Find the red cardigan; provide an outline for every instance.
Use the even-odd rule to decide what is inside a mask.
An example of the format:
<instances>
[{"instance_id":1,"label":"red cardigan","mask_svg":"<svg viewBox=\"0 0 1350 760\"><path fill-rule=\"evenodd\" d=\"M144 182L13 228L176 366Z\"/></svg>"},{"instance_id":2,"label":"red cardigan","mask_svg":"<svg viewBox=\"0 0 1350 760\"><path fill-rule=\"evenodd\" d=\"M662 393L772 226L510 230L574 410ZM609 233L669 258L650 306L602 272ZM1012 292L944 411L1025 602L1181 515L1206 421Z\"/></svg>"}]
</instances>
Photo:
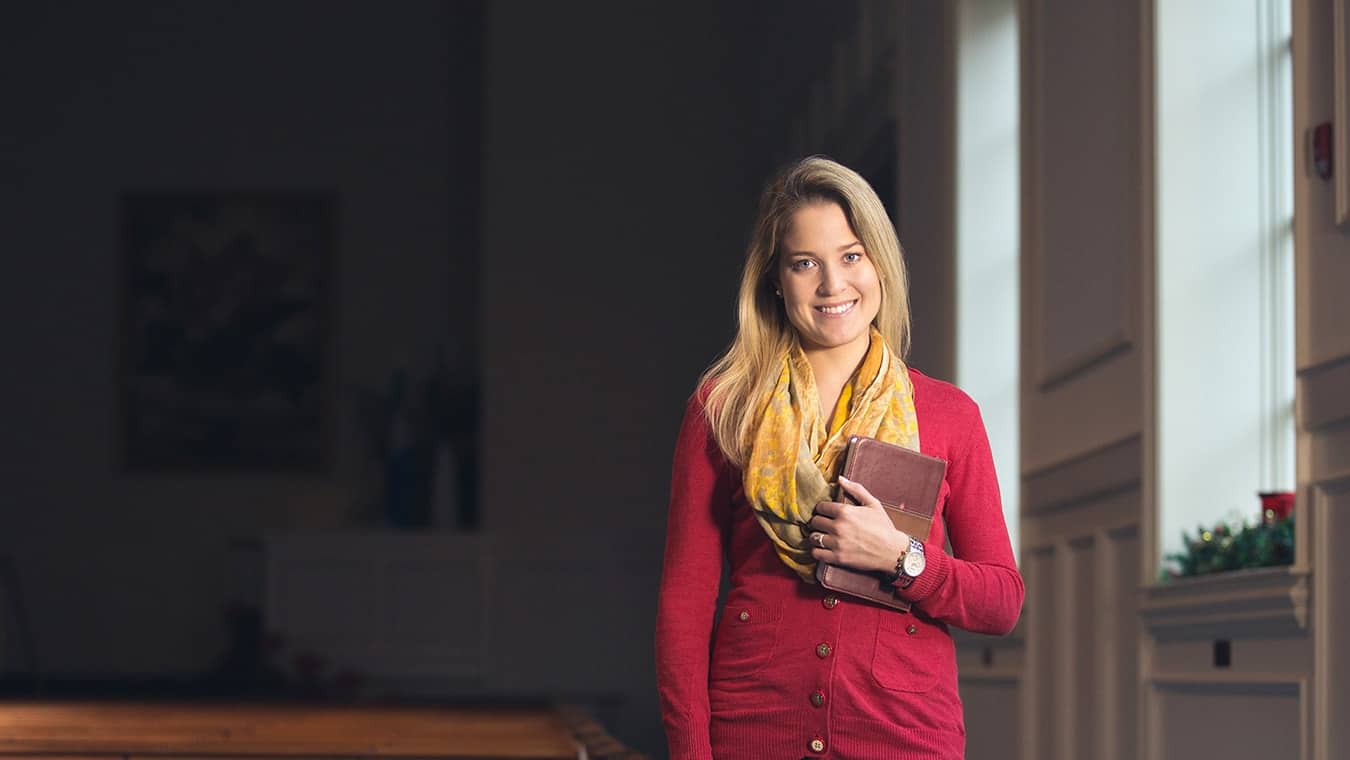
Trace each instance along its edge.
<instances>
[{"instance_id":1,"label":"red cardigan","mask_svg":"<svg viewBox=\"0 0 1350 760\"><path fill-rule=\"evenodd\" d=\"M832 595L817 585L805 583L779 560L745 499L739 471L728 464L713 441L698 397L689 402L675 449L667 536L656 627L656 664L658 685L671 760L744 760L819 757L857 760L964 757L965 736L954 649L948 625L997 636L1010 632L1019 616L1024 594L1001 509L998 486L985 430L976 404L958 388L911 370L922 452L949 461L927 550L927 568L909 589L897 592L914 603L912 614ZM724 557L730 565L730 590L715 628L714 615ZM954 557L943 551L948 535Z\"/></svg>"}]
</instances>

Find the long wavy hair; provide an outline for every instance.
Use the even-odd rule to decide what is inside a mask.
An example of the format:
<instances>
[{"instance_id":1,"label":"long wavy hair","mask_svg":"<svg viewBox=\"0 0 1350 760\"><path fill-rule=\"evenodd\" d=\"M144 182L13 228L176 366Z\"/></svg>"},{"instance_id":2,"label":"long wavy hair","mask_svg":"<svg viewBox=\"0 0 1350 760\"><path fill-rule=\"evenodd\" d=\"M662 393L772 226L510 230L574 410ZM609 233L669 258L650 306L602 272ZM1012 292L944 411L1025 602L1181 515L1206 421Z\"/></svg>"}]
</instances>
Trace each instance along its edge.
<instances>
[{"instance_id":1,"label":"long wavy hair","mask_svg":"<svg viewBox=\"0 0 1350 760\"><path fill-rule=\"evenodd\" d=\"M897 355L907 357L910 344L910 316L907 275L902 252L893 225L874 190L858 173L826 157L810 156L791 165L773 179L764 190L745 261L738 295L737 332L729 348L703 373L698 387L708 389L704 407L713 436L727 460L739 467L746 461L749 436L763 411L763 403L780 372L784 355L800 340L775 292L775 276L783 237L787 234L794 214L800 207L822 203L837 203L877 272L881 288L881 307L873 323Z\"/></svg>"}]
</instances>

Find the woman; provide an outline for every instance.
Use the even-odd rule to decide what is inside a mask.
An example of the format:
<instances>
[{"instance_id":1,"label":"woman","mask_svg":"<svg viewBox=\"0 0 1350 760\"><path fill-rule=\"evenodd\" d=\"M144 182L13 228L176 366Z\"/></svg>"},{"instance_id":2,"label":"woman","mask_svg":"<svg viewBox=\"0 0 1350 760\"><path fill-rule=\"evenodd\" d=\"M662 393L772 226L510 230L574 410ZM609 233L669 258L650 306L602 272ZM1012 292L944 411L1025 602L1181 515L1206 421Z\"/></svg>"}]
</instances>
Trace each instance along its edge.
<instances>
[{"instance_id":1,"label":"woman","mask_svg":"<svg viewBox=\"0 0 1350 760\"><path fill-rule=\"evenodd\" d=\"M765 190L739 290L738 332L728 352L708 370L688 408L677 440L656 638L658 684L672 759L846 758L963 758L964 728L950 625L985 634L1007 634L1018 620L1024 593L1003 519L991 453L977 406L964 392L904 366L910 333L906 275L898 241L878 197L858 174L830 160L812 156L792 166ZM871 436L948 460L930 537L922 543L895 529L874 497L858 484L837 479L862 507L829 501L848 437ZM821 562L895 574L895 593L913 605L908 613L831 593L814 582L815 564ZM714 633L714 613L724 557L730 564L730 589Z\"/></svg>"}]
</instances>

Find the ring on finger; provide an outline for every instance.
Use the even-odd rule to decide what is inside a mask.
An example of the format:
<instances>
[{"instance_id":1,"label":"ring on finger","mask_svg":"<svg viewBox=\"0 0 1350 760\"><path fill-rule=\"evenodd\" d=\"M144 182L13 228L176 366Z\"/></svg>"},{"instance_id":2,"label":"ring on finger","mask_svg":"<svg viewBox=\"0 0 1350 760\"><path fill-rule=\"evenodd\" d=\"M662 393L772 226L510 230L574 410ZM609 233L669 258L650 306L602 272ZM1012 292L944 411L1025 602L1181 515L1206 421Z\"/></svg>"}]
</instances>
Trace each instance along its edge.
<instances>
[{"instance_id":1,"label":"ring on finger","mask_svg":"<svg viewBox=\"0 0 1350 760\"><path fill-rule=\"evenodd\" d=\"M825 538L825 534L821 532L812 533L812 539L816 546L822 549L826 548L824 540Z\"/></svg>"}]
</instances>

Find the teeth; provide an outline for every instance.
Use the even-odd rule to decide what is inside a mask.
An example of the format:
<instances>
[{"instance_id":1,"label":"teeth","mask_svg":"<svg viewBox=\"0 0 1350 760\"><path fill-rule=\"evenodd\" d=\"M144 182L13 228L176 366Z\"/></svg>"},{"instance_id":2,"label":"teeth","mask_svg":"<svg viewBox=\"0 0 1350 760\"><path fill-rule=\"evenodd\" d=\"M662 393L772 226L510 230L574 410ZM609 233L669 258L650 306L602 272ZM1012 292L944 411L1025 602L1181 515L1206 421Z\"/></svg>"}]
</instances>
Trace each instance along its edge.
<instances>
[{"instance_id":1,"label":"teeth","mask_svg":"<svg viewBox=\"0 0 1350 760\"><path fill-rule=\"evenodd\" d=\"M830 307L822 306L816 306L817 310L827 314L841 314L846 312L851 309L855 302L851 302L837 306Z\"/></svg>"}]
</instances>

